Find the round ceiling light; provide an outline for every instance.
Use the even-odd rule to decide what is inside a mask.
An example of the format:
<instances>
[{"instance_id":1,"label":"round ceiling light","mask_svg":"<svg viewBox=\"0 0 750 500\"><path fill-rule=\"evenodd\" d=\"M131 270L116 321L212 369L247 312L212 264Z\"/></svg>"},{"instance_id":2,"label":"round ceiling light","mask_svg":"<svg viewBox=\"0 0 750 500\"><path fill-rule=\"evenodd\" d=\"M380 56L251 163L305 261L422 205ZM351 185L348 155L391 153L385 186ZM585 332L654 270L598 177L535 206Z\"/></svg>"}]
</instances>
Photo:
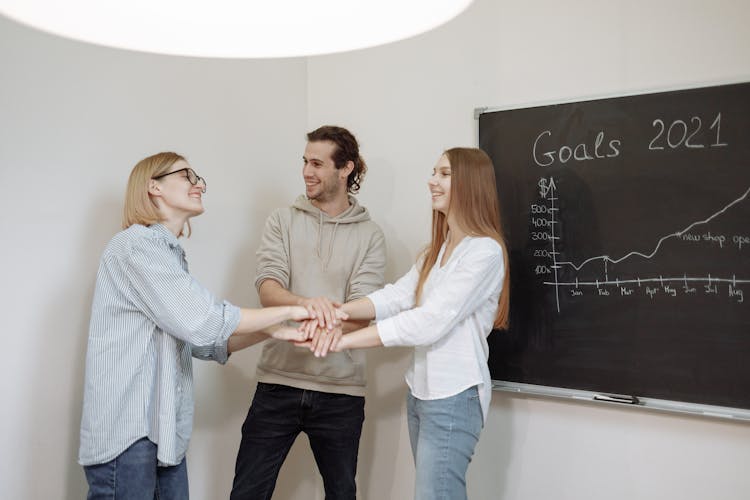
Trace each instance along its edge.
<instances>
[{"instance_id":1,"label":"round ceiling light","mask_svg":"<svg viewBox=\"0 0 750 500\"><path fill-rule=\"evenodd\" d=\"M370 47L403 39L428 31L452 19L468 7L473 0L65 0L0 0L0 14L16 21L47 32L77 40L117 48L172 55L227 58L272 58L327 54Z\"/></svg>"}]
</instances>

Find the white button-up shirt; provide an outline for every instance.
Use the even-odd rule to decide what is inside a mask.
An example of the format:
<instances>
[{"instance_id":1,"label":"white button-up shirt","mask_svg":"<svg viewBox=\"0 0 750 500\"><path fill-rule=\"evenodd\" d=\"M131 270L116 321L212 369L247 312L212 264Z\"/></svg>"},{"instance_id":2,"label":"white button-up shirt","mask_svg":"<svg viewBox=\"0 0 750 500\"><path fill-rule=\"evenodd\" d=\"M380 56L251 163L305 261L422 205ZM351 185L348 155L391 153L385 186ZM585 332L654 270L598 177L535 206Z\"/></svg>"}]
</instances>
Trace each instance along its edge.
<instances>
[{"instance_id":1,"label":"white button-up shirt","mask_svg":"<svg viewBox=\"0 0 750 500\"><path fill-rule=\"evenodd\" d=\"M446 247L441 248L437 261L424 284L420 303L415 307L414 302L419 273L416 265L395 283L367 296L375 305L378 333L385 346L407 345L414 346L413 361L406 375L406 381L414 397L425 400L447 398L477 384L484 417L486 421L491 395L491 381L487 362L489 350L486 338L492 330L506 268L501 247L495 240L487 237L465 237L456 247L445 265L439 266Z\"/></svg>"}]
</instances>

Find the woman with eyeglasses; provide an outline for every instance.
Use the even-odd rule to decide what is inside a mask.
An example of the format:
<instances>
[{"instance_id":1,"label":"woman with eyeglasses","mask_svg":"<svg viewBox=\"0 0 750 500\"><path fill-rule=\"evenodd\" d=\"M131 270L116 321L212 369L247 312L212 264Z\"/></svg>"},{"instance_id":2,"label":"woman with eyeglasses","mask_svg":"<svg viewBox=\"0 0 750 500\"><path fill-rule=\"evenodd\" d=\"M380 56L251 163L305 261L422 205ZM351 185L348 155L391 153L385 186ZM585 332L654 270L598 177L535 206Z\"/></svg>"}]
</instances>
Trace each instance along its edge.
<instances>
[{"instance_id":1,"label":"woman with eyeglasses","mask_svg":"<svg viewBox=\"0 0 750 500\"><path fill-rule=\"evenodd\" d=\"M284 321L309 319L308 311L302 307L274 307L262 309L243 309L218 299L189 274L184 252L178 240L186 232L190 235L190 218L203 213L202 195L206 192L206 181L194 172L183 156L165 151L137 162L130 175L124 203L123 229L111 239L101 258L93 300L88 341L79 458L89 484L88 498L188 499L188 484L185 457L192 428L193 400L192 357L225 363L230 353L271 337L287 340L303 340L296 329L279 325Z\"/></svg>"}]
</instances>

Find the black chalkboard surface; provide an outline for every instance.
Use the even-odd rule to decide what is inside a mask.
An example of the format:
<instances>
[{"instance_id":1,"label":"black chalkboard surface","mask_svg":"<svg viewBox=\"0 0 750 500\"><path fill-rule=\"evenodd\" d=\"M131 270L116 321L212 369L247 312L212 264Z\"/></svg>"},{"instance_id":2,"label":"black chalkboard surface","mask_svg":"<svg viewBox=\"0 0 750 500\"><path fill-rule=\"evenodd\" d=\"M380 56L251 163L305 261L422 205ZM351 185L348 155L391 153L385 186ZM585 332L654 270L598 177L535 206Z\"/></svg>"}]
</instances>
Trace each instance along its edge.
<instances>
[{"instance_id":1,"label":"black chalkboard surface","mask_svg":"<svg viewBox=\"0 0 750 500\"><path fill-rule=\"evenodd\" d=\"M479 118L479 146L493 158L510 256L511 282L511 317L509 330L490 334L490 372L496 380L750 410L750 83L736 84L480 113Z\"/></svg>"}]
</instances>

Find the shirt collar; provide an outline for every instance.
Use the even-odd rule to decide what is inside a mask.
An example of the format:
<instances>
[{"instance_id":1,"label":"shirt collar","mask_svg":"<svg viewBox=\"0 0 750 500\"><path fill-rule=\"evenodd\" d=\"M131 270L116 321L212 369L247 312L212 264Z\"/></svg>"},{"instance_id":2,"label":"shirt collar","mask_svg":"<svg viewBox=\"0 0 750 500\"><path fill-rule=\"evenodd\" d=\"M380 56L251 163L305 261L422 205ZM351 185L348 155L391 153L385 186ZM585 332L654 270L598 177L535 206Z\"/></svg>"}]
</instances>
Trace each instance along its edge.
<instances>
[{"instance_id":1,"label":"shirt collar","mask_svg":"<svg viewBox=\"0 0 750 500\"><path fill-rule=\"evenodd\" d=\"M176 236L165 226L163 224L157 223L149 226L150 230L151 229L162 237L166 239L170 247L178 249L184 253L184 251L179 242Z\"/></svg>"}]
</instances>

